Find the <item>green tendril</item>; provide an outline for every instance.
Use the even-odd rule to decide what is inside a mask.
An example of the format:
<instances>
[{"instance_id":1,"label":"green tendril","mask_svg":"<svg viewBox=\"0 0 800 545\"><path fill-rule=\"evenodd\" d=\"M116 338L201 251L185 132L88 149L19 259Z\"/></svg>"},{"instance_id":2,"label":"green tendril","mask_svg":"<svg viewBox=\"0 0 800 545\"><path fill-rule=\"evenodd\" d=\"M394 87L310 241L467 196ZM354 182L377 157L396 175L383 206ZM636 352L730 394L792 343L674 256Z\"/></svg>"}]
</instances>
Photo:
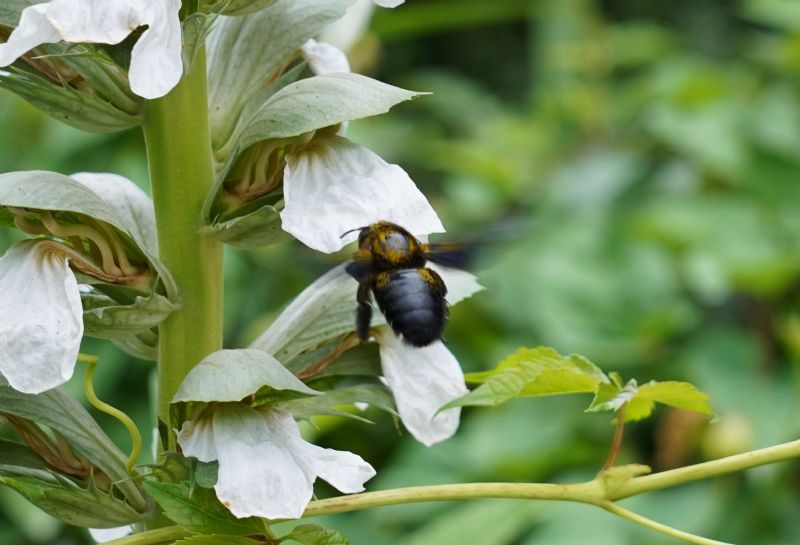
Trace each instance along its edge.
<instances>
[{"instance_id":1,"label":"green tendril","mask_svg":"<svg viewBox=\"0 0 800 545\"><path fill-rule=\"evenodd\" d=\"M96 356L84 354L78 354L77 362L87 363L87 367L84 379L84 389L87 397L92 406L98 410L113 417L122 423L128 431L130 435L132 443L131 451L126 464L126 470L130 475L134 476L134 466L141 452L142 444L142 438L140 432L131 418L126 414L120 410L100 400L95 393L93 386L93 377L95 368L99 360Z\"/></svg>"}]
</instances>

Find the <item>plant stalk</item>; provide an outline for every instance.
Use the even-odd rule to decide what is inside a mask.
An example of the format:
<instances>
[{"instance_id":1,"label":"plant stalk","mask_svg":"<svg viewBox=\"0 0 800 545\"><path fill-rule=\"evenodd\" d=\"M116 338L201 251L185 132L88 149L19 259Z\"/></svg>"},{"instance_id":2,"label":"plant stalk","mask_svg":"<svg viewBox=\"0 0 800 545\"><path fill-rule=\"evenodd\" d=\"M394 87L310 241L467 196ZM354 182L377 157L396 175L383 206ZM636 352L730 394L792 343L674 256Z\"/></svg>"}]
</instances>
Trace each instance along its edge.
<instances>
[{"instance_id":1,"label":"plant stalk","mask_svg":"<svg viewBox=\"0 0 800 545\"><path fill-rule=\"evenodd\" d=\"M158 231L159 255L173 276L179 290L182 307L167 318L159 327L158 380L158 414L165 447L174 450L175 444L173 429L180 427L183 418L180 414L170 415L170 401L187 373L206 356L222 347L222 273L223 253L221 244L199 234L203 202L213 183L212 153L208 120L207 89L204 49L197 53L193 68L170 93L162 98L148 102L144 113L143 124Z\"/></svg>"}]
</instances>

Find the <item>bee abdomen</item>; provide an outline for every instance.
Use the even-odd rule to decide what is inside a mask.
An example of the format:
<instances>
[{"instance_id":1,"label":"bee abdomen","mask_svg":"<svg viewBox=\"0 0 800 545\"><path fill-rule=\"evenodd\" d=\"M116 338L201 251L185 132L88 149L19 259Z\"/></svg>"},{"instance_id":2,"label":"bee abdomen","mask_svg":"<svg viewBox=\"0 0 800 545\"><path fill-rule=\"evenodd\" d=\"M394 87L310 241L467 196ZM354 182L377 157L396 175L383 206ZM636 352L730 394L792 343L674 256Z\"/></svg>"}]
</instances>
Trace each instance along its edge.
<instances>
[{"instance_id":1,"label":"bee abdomen","mask_svg":"<svg viewBox=\"0 0 800 545\"><path fill-rule=\"evenodd\" d=\"M373 287L373 291L377 303L392 328L405 342L418 347L426 346L440 339L447 319L446 288L440 276L429 268L395 270L377 274Z\"/></svg>"}]
</instances>

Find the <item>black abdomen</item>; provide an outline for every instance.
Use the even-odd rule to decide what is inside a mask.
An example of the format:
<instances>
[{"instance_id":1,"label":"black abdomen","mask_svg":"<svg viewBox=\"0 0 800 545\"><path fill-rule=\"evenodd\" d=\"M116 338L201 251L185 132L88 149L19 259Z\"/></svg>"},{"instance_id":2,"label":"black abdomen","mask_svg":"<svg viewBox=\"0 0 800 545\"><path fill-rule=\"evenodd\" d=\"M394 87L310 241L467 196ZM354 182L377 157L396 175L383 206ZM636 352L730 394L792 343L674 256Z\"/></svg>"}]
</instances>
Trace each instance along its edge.
<instances>
[{"instance_id":1,"label":"black abdomen","mask_svg":"<svg viewBox=\"0 0 800 545\"><path fill-rule=\"evenodd\" d=\"M446 287L440 276L435 272L426 268L402 269L383 272L376 275L372 287L376 302L394 331L406 342L417 347L426 346L440 339L447 319Z\"/></svg>"}]
</instances>

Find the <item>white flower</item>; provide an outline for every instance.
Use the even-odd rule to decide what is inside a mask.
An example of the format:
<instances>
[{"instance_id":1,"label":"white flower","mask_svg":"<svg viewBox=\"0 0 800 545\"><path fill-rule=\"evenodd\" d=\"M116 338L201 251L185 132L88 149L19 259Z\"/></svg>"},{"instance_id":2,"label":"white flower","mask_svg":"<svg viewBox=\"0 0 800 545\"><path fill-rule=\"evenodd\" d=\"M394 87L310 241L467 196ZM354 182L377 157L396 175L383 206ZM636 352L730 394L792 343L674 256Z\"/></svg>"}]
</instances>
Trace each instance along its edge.
<instances>
[{"instance_id":1,"label":"white flower","mask_svg":"<svg viewBox=\"0 0 800 545\"><path fill-rule=\"evenodd\" d=\"M89 528L88 530L91 537L96 543L103 543L121 538L131 534L132 532L132 527L128 525L118 527L103 529L99 529Z\"/></svg>"},{"instance_id":2,"label":"white flower","mask_svg":"<svg viewBox=\"0 0 800 545\"><path fill-rule=\"evenodd\" d=\"M215 487L217 498L237 517L259 516L269 519L295 519L301 517L312 496L314 479L320 477L344 493L363 492L365 482L375 475L374 469L360 457L352 453L323 448L304 441L291 414L281 408L267 407L256 409L233 403L218 405L210 419L184 423L178 435L178 441L185 455L194 457L203 462L219 461L218 481Z\"/></svg>"},{"instance_id":3,"label":"white flower","mask_svg":"<svg viewBox=\"0 0 800 545\"><path fill-rule=\"evenodd\" d=\"M302 54L315 74L320 75L335 73L351 73L350 65L346 55L342 50L330 44L310 39L301 47Z\"/></svg>"},{"instance_id":4,"label":"white flower","mask_svg":"<svg viewBox=\"0 0 800 545\"><path fill-rule=\"evenodd\" d=\"M137 28L147 26L132 49L129 76L132 91L139 96L150 99L163 96L177 84L182 74L181 43L181 31L178 13L181 5L180 0L52 0L51 2L32 5L23 10L19 24L4 44L0 44L0 66L7 66L30 50L42 44L58 42L118 44Z\"/></svg>"},{"instance_id":5,"label":"white flower","mask_svg":"<svg viewBox=\"0 0 800 545\"><path fill-rule=\"evenodd\" d=\"M405 171L397 165L387 163L375 153L340 136L326 136L314 140L300 152L287 154L284 175L284 197L285 207L281 214L283 229L310 247L328 253L337 251L357 238L358 234L354 232L341 239L343 233L381 220L399 224L416 235L444 232L443 227L436 213Z\"/></svg>"},{"instance_id":6,"label":"white flower","mask_svg":"<svg viewBox=\"0 0 800 545\"><path fill-rule=\"evenodd\" d=\"M416 439L428 447L452 436L458 428L461 409L455 408L436 414L443 405L468 393L462 371L457 360L441 340L422 348L416 348L402 342L388 326L382 326L376 339L379 343L381 363L386 384L392 392L403 424Z\"/></svg>"},{"instance_id":7,"label":"white flower","mask_svg":"<svg viewBox=\"0 0 800 545\"><path fill-rule=\"evenodd\" d=\"M0 259L0 346L0 371L12 388L25 393L37 394L67 382L72 375L78 354L83 333L82 308L77 280L68 265L68 257L57 251L53 243L40 240L27 240L12 246Z\"/></svg>"},{"instance_id":8,"label":"white flower","mask_svg":"<svg viewBox=\"0 0 800 545\"><path fill-rule=\"evenodd\" d=\"M405 0L373 0L375 5L386 8L394 8L404 3Z\"/></svg>"}]
</instances>

